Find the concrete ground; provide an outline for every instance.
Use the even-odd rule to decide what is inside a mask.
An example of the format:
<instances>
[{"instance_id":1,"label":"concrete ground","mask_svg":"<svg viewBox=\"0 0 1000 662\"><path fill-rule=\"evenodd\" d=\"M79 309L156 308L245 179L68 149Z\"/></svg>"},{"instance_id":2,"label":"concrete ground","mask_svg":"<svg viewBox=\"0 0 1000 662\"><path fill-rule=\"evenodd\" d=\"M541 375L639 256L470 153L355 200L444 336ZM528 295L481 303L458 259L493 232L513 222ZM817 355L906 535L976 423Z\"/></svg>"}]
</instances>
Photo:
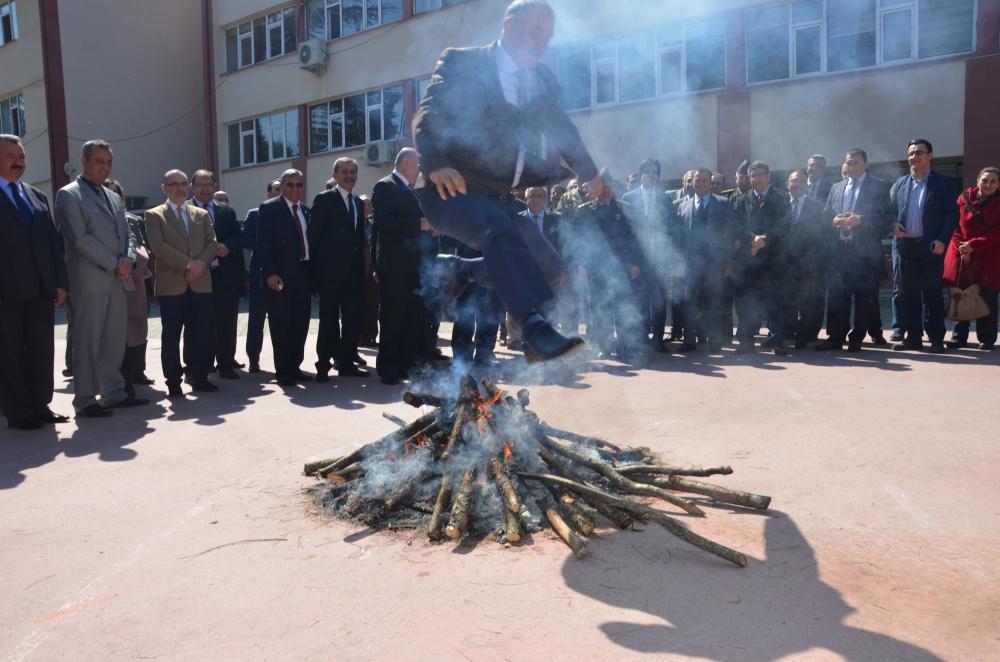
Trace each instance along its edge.
<instances>
[{"instance_id":1,"label":"concrete ground","mask_svg":"<svg viewBox=\"0 0 1000 662\"><path fill-rule=\"evenodd\" d=\"M998 454L999 354L967 350L937 356L866 349L861 354L792 352L788 359L658 355L641 368L606 361L525 373L512 354L501 352L507 385L528 385L534 411L554 426L604 437L620 445L647 445L673 464L731 464L736 473L709 481L774 497L770 511L707 506L707 519L678 515L693 530L746 553L750 566L740 569L688 546L655 524L624 532L603 526L588 542L593 556L581 562L547 532L520 546L431 544L418 532L381 533L353 528L319 517L302 490L315 482L300 474L303 461L340 454L394 429L383 410L411 420L417 413L400 402L404 387L385 387L375 379L334 381L281 391L263 373L220 384L220 392L173 402L163 397L157 340L149 348L152 405L28 434L0 428L0 660L623 660L1000 660ZM59 376L53 410L70 414L71 384Z\"/></svg>"}]
</instances>

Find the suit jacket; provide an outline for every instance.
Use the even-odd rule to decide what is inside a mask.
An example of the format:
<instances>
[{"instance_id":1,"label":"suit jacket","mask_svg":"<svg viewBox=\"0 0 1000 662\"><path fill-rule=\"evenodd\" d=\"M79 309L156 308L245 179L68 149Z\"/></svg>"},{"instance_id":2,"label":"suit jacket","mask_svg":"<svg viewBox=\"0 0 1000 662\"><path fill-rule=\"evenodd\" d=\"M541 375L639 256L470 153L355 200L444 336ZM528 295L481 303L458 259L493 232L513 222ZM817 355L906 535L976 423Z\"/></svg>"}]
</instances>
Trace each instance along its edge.
<instances>
[{"instance_id":1,"label":"suit jacket","mask_svg":"<svg viewBox=\"0 0 1000 662\"><path fill-rule=\"evenodd\" d=\"M339 187L318 194L314 199L307 233L310 249L310 276L315 279L323 279L339 282L347 280L355 269L363 276L366 240L364 210L364 203L355 194L349 194L353 200L355 217L351 217Z\"/></svg>"},{"instance_id":2,"label":"suit jacket","mask_svg":"<svg viewBox=\"0 0 1000 662\"><path fill-rule=\"evenodd\" d=\"M59 190L56 197L57 216L63 236L70 285L74 295L111 294L121 288L131 292L135 286L131 276L121 281L115 274L119 260L126 257L136 261L136 241L129 228L122 200L117 194L102 186L103 195L99 195L79 176L76 180Z\"/></svg>"},{"instance_id":3,"label":"suit jacket","mask_svg":"<svg viewBox=\"0 0 1000 662\"><path fill-rule=\"evenodd\" d=\"M853 249L858 256L873 261L872 267L875 272L884 274L881 239L888 232L890 223L897 215L891 204L888 183L869 174L865 178L855 203L854 212L862 217L861 225L852 229ZM833 184L823 212L823 222L827 229L827 234L831 252L835 250L839 243L840 230L830 227L834 217L844 210L843 199L848 180L843 180Z\"/></svg>"},{"instance_id":4,"label":"suit jacket","mask_svg":"<svg viewBox=\"0 0 1000 662\"><path fill-rule=\"evenodd\" d=\"M677 205L675 198L666 192L657 189L654 194L654 204L650 216L646 215L643 193L641 187L622 195L622 201L629 203L632 211L631 217L636 225L634 232L645 250L651 255L673 254L671 234L675 226ZM681 202L688 200L687 196L681 196Z\"/></svg>"},{"instance_id":5,"label":"suit jacket","mask_svg":"<svg viewBox=\"0 0 1000 662\"><path fill-rule=\"evenodd\" d=\"M823 220L824 203L804 195L804 202L797 222L791 227L784 238L783 249L785 262L792 270L790 276L794 278L804 274L825 274L830 262L829 235L829 227ZM789 196L788 203L790 208L792 202Z\"/></svg>"},{"instance_id":6,"label":"suit jacket","mask_svg":"<svg viewBox=\"0 0 1000 662\"><path fill-rule=\"evenodd\" d=\"M422 171L426 174L443 167L452 167L463 175L469 188L497 197L506 197L513 185L519 149L522 144L528 149L519 186L546 186L572 177L567 170L540 153L539 134L544 134L550 147L556 150L582 181L591 181L598 172L575 126L559 104L561 91L555 75L542 63L534 70L544 91L520 108L508 103L504 96L494 53L495 43L484 47L445 50L437 64L430 83L413 120L415 145L421 156ZM423 175L417 182L417 188L434 187Z\"/></svg>"},{"instance_id":7,"label":"suit jacket","mask_svg":"<svg viewBox=\"0 0 1000 662\"><path fill-rule=\"evenodd\" d=\"M549 243L559 252L560 251L559 242L559 238L560 228L563 222L563 215L554 211L545 210L543 216L542 227L541 232ZM530 220L529 212L526 210L519 213Z\"/></svg>"},{"instance_id":8,"label":"suit jacket","mask_svg":"<svg viewBox=\"0 0 1000 662\"><path fill-rule=\"evenodd\" d=\"M757 193L753 188L741 195L734 202L734 207L738 217L736 239L740 241L740 247L737 252L736 265L737 271L743 274L755 274L766 273L773 277L778 275L782 265L781 243L790 226L791 218L791 210L786 193L776 190L773 185L767 192L761 204L758 204ZM753 238L758 235L767 235L766 246L753 255L751 249Z\"/></svg>"},{"instance_id":9,"label":"suit jacket","mask_svg":"<svg viewBox=\"0 0 1000 662\"><path fill-rule=\"evenodd\" d=\"M144 213L151 249L158 259L154 289L156 296L174 296L184 294L188 287L195 293L212 293L212 277L208 268L195 282L187 283L185 270L192 261L199 260L208 266L214 258L218 245L210 216L204 209L191 204L184 205L190 223L186 232L183 220L175 215L167 202Z\"/></svg>"},{"instance_id":10,"label":"suit jacket","mask_svg":"<svg viewBox=\"0 0 1000 662\"><path fill-rule=\"evenodd\" d=\"M933 241L939 241L947 247L953 234L958 226L959 212L953 179L929 170L926 175L927 179L922 218L924 244L928 251ZM897 180L894 186L892 200L896 213L894 221L899 223L905 227L910 194L914 181L912 174L907 174Z\"/></svg>"},{"instance_id":11,"label":"suit jacket","mask_svg":"<svg viewBox=\"0 0 1000 662\"><path fill-rule=\"evenodd\" d=\"M242 226L242 231L244 242L244 248L250 251L250 259L247 271L248 283L260 283L260 263L257 248L257 222L259 209L255 208L248 211L246 218Z\"/></svg>"},{"instance_id":12,"label":"suit jacket","mask_svg":"<svg viewBox=\"0 0 1000 662\"><path fill-rule=\"evenodd\" d=\"M817 195L813 198L820 203L825 205L832 187L832 183L825 179L820 179Z\"/></svg>"},{"instance_id":13,"label":"suit jacket","mask_svg":"<svg viewBox=\"0 0 1000 662\"><path fill-rule=\"evenodd\" d=\"M375 272L418 273L424 252L421 239L428 234L420 229L423 213L415 195L396 175L391 174L376 183L372 193L373 220L372 229L375 240L372 245Z\"/></svg>"},{"instance_id":14,"label":"suit jacket","mask_svg":"<svg viewBox=\"0 0 1000 662\"><path fill-rule=\"evenodd\" d=\"M522 211L514 220L530 252L538 264L550 285L554 284L566 271L562 258L559 252L545 234L530 217L527 211ZM543 225L549 217L547 212L543 218Z\"/></svg>"},{"instance_id":15,"label":"suit jacket","mask_svg":"<svg viewBox=\"0 0 1000 662\"><path fill-rule=\"evenodd\" d=\"M39 296L43 292L55 300L58 288L69 290L69 281L64 258L62 241L54 224L47 198L40 190L22 182L24 192L35 212L31 230L5 192L0 192L0 301L25 300Z\"/></svg>"},{"instance_id":16,"label":"suit jacket","mask_svg":"<svg viewBox=\"0 0 1000 662\"><path fill-rule=\"evenodd\" d=\"M246 295L246 272L243 253L244 245L243 233L234 210L229 204L213 201L215 215L214 220L214 230L217 242L226 245L230 253L225 257L218 258L219 266L212 269L212 293L233 295L242 297Z\"/></svg>"},{"instance_id":17,"label":"suit jacket","mask_svg":"<svg viewBox=\"0 0 1000 662\"><path fill-rule=\"evenodd\" d=\"M258 209L257 223L256 248L260 261L260 286L265 289L267 279L273 275L279 275L285 287L295 289L295 280L299 272L301 245L299 235L290 209L283 194L262 203ZM299 209L302 214L308 229L310 225L310 209L305 205L299 202ZM315 258L314 246L310 240L310 260Z\"/></svg>"},{"instance_id":18,"label":"suit jacket","mask_svg":"<svg viewBox=\"0 0 1000 662\"><path fill-rule=\"evenodd\" d=\"M726 198L712 194L708 195L706 244L698 245L697 236L697 197L687 198L677 206L677 213L672 234L676 250L683 254L689 268L700 266L717 271L720 278L726 266L732 263L735 250L735 242L739 228L736 217L730 203Z\"/></svg>"}]
</instances>

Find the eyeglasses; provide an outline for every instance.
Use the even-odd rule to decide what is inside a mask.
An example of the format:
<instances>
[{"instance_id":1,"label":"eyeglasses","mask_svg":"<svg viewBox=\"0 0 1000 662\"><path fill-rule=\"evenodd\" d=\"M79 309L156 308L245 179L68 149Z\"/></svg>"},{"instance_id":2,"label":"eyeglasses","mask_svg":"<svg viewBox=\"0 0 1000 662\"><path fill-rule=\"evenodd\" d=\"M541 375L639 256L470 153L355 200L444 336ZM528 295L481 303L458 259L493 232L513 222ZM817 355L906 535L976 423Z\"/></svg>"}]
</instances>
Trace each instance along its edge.
<instances>
[{"instance_id":1,"label":"eyeglasses","mask_svg":"<svg viewBox=\"0 0 1000 662\"><path fill-rule=\"evenodd\" d=\"M927 155L929 152L925 150L922 150L918 151L914 151L909 153L908 156L920 156Z\"/></svg>"},{"instance_id":2,"label":"eyeglasses","mask_svg":"<svg viewBox=\"0 0 1000 662\"><path fill-rule=\"evenodd\" d=\"M188 184L188 182L184 181L180 182L171 182L164 184L169 188L186 187Z\"/></svg>"},{"instance_id":3,"label":"eyeglasses","mask_svg":"<svg viewBox=\"0 0 1000 662\"><path fill-rule=\"evenodd\" d=\"M283 184L284 187L291 188L304 188L304 183L298 182L299 183L286 182L288 183Z\"/></svg>"},{"instance_id":4,"label":"eyeglasses","mask_svg":"<svg viewBox=\"0 0 1000 662\"><path fill-rule=\"evenodd\" d=\"M215 186L215 182L211 182L209 183L195 183L191 185L194 188L210 188Z\"/></svg>"},{"instance_id":5,"label":"eyeglasses","mask_svg":"<svg viewBox=\"0 0 1000 662\"><path fill-rule=\"evenodd\" d=\"M660 173L659 171L655 170L642 170L641 173L643 175L659 175Z\"/></svg>"}]
</instances>

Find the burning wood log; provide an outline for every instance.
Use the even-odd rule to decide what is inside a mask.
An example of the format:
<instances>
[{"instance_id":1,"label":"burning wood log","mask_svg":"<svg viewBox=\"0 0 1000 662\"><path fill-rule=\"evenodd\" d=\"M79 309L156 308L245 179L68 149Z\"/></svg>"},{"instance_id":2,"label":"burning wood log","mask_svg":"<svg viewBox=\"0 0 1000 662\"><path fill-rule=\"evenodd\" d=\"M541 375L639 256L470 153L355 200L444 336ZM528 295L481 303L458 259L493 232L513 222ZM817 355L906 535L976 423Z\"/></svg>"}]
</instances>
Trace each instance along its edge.
<instances>
[{"instance_id":1,"label":"burning wood log","mask_svg":"<svg viewBox=\"0 0 1000 662\"><path fill-rule=\"evenodd\" d=\"M497 486L507 510L514 513L520 512L520 504L519 499L502 463L496 458L491 458L489 462L489 468L490 474Z\"/></svg>"},{"instance_id":2,"label":"burning wood log","mask_svg":"<svg viewBox=\"0 0 1000 662\"><path fill-rule=\"evenodd\" d=\"M439 412L434 411L419 418L405 427L393 432L377 441L361 447L349 454L337 459L323 460L307 463L304 467L304 474L309 475L314 473L321 469L328 473L344 468L362 459L368 454L381 450L384 445L395 441L400 438L407 439L426 427L436 420Z\"/></svg>"},{"instance_id":3,"label":"burning wood log","mask_svg":"<svg viewBox=\"0 0 1000 662\"><path fill-rule=\"evenodd\" d=\"M586 513L573 496L568 493L565 489L558 488L553 491L557 504L562 512L579 532L586 536L593 532L595 525L593 521Z\"/></svg>"},{"instance_id":4,"label":"burning wood log","mask_svg":"<svg viewBox=\"0 0 1000 662\"><path fill-rule=\"evenodd\" d=\"M549 522L553 529L573 551L577 559L586 558L590 554L588 549L582 539L574 532L569 527L557 511L551 496L547 495L545 499L538 502L538 506L545 514Z\"/></svg>"},{"instance_id":5,"label":"burning wood log","mask_svg":"<svg viewBox=\"0 0 1000 662\"><path fill-rule=\"evenodd\" d=\"M733 473L733 469L727 465L723 466L685 469L676 467L662 466L638 465L634 466L620 467L616 469L619 473L624 475L643 474L663 474L679 476L707 477L715 475L729 475Z\"/></svg>"},{"instance_id":6,"label":"burning wood log","mask_svg":"<svg viewBox=\"0 0 1000 662\"><path fill-rule=\"evenodd\" d=\"M444 409L454 404L455 399L436 395L407 392L403 396L403 401L407 404L417 408L427 405Z\"/></svg>"},{"instance_id":7,"label":"burning wood log","mask_svg":"<svg viewBox=\"0 0 1000 662\"><path fill-rule=\"evenodd\" d=\"M414 491L415 487L421 482L427 470L427 466L419 467L414 474L407 480L386 500L385 504L386 510L391 510L398 505ZM428 444L417 448L409 462L418 464L422 464L426 456L431 453L430 445Z\"/></svg>"},{"instance_id":8,"label":"burning wood log","mask_svg":"<svg viewBox=\"0 0 1000 662\"><path fill-rule=\"evenodd\" d=\"M444 514L450 504L452 492L451 478L446 472L442 477L441 486L438 495L431 517L427 532L430 540L439 540L441 535L441 528L444 522Z\"/></svg>"},{"instance_id":9,"label":"burning wood log","mask_svg":"<svg viewBox=\"0 0 1000 662\"><path fill-rule=\"evenodd\" d=\"M617 453L622 453L622 448L603 440L591 437L584 436L554 428L543 422L539 424L546 435L586 446L597 448L603 447Z\"/></svg>"},{"instance_id":10,"label":"burning wood log","mask_svg":"<svg viewBox=\"0 0 1000 662\"><path fill-rule=\"evenodd\" d=\"M468 523L468 513L475 494L473 483L476 467L474 463L465 473L460 487L451 511L451 516L445 532L448 537L454 539L460 538Z\"/></svg>"},{"instance_id":11,"label":"burning wood log","mask_svg":"<svg viewBox=\"0 0 1000 662\"><path fill-rule=\"evenodd\" d=\"M400 427L406 427L407 423L402 419L391 414L391 413L384 411L382 414L383 417L392 422L396 424Z\"/></svg>"},{"instance_id":12,"label":"burning wood log","mask_svg":"<svg viewBox=\"0 0 1000 662\"><path fill-rule=\"evenodd\" d=\"M674 475L660 478L636 475L633 480L669 489L707 496L718 502L764 510L769 507L771 497L728 489L697 481L690 480Z\"/></svg>"},{"instance_id":13,"label":"burning wood log","mask_svg":"<svg viewBox=\"0 0 1000 662\"><path fill-rule=\"evenodd\" d=\"M318 471L317 474L328 479L332 477L341 478L345 483L365 476L365 470L360 466L356 464L338 471L331 472Z\"/></svg>"},{"instance_id":14,"label":"burning wood log","mask_svg":"<svg viewBox=\"0 0 1000 662\"><path fill-rule=\"evenodd\" d=\"M517 543L522 539L523 533L520 523L518 513L505 509L506 527L506 538L509 543Z\"/></svg>"},{"instance_id":15,"label":"burning wood log","mask_svg":"<svg viewBox=\"0 0 1000 662\"><path fill-rule=\"evenodd\" d=\"M466 405L463 405L458 412L445 448L440 458L442 462L446 462L454 451L455 447L462 439L462 427L468 414L466 410Z\"/></svg>"}]
</instances>

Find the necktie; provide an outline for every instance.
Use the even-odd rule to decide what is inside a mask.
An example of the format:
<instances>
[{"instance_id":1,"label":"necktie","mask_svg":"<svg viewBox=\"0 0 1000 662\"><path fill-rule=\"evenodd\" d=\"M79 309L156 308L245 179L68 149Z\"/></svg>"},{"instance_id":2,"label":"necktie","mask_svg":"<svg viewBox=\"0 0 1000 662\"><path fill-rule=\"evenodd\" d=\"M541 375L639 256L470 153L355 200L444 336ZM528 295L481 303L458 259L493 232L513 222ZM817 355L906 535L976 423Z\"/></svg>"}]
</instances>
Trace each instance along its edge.
<instances>
[{"instance_id":1,"label":"necktie","mask_svg":"<svg viewBox=\"0 0 1000 662\"><path fill-rule=\"evenodd\" d=\"M348 197L348 209L355 231L357 228L357 221L355 209L353 201L353 196L349 194Z\"/></svg>"},{"instance_id":2,"label":"necktie","mask_svg":"<svg viewBox=\"0 0 1000 662\"><path fill-rule=\"evenodd\" d=\"M761 206L762 204L763 198L763 194L759 193L757 195L758 202L758 206Z\"/></svg>"},{"instance_id":3,"label":"necktie","mask_svg":"<svg viewBox=\"0 0 1000 662\"><path fill-rule=\"evenodd\" d=\"M305 241L298 210L299 208L299 204L293 204L292 206L294 223L296 229L300 240L300 261L305 261L307 256L306 254Z\"/></svg>"},{"instance_id":4,"label":"necktie","mask_svg":"<svg viewBox=\"0 0 1000 662\"><path fill-rule=\"evenodd\" d=\"M189 228L181 207L177 207L175 210L175 214L180 221L183 227L184 227L185 235L189 237Z\"/></svg>"},{"instance_id":5,"label":"necktie","mask_svg":"<svg viewBox=\"0 0 1000 662\"><path fill-rule=\"evenodd\" d=\"M205 203L205 204L201 206L208 212L213 224L213 229L214 227L214 217L212 213L212 211L210 207L210 203Z\"/></svg>"},{"instance_id":6,"label":"necktie","mask_svg":"<svg viewBox=\"0 0 1000 662\"><path fill-rule=\"evenodd\" d=\"M33 226L33 212L21 195L18 189L16 182L10 182L9 186L16 206L20 214L30 230Z\"/></svg>"},{"instance_id":7,"label":"necktie","mask_svg":"<svg viewBox=\"0 0 1000 662\"><path fill-rule=\"evenodd\" d=\"M791 202L792 214L792 219L791 226L793 227L798 222L799 218L800 210L800 206L801 202L794 199L793 198Z\"/></svg>"},{"instance_id":8,"label":"necktie","mask_svg":"<svg viewBox=\"0 0 1000 662\"><path fill-rule=\"evenodd\" d=\"M517 104L519 108L524 106L528 102L527 91L527 70L522 69L518 69L514 72L518 82L517 95Z\"/></svg>"}]
</instances>

